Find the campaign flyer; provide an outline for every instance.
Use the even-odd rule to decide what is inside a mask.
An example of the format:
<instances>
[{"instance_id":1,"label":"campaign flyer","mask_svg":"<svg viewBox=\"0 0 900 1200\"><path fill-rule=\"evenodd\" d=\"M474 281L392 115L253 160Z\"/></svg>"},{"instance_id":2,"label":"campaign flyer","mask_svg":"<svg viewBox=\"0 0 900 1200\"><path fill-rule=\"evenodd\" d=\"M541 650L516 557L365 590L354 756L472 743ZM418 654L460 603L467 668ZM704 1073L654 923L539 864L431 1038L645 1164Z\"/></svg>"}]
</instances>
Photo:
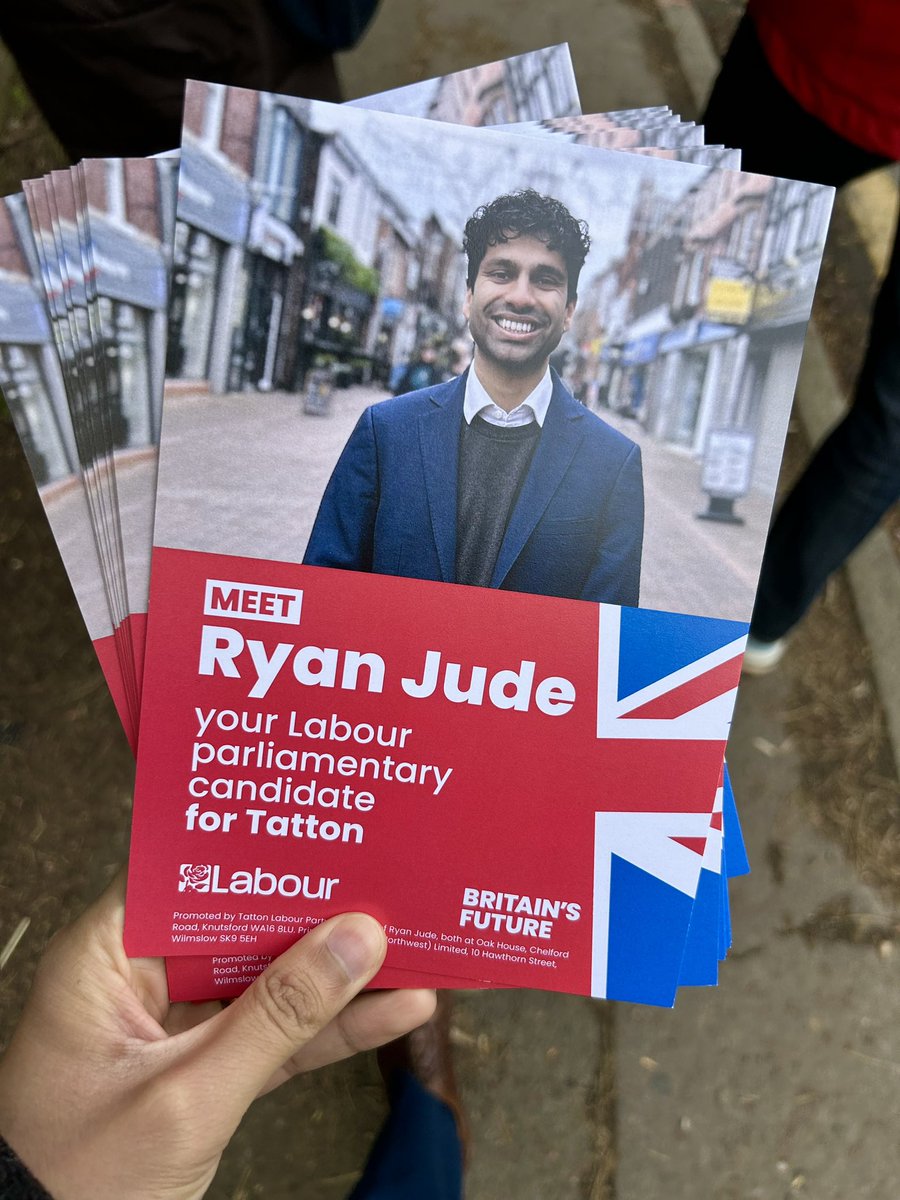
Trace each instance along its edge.
<instances>
[{"instance_id":1,"label":"campaign flyer","mask_svg":"<svg viewBox=\"0 0 900 1200\"><path fill-rule=\"evenodd\" d=\"M588 992L596 925L609 908L595 893L604 845L609 853L605 893L634 887L611 857L666 860L674 921L688 918L737 682L743 630L735 624L473 588L462 611L455 587L215 556L237 579L209 579L209 556L166 550L156 564L148 657L165 656L165 678L148 677L145 702L169 714L144 731L157 794L182 798L178 823L145 824L135 834L131 887L143 878L156 895L133 913L128 936L167 954L234 951L278 952L322 914L363 907L383 921L392 939L391 966L480 976L486 958L494 981L522 985L540 970L557 990ZM680 670L636 689L632 672L615 671L629 690L624 703L599 682L601 666L633 649L651 655L655 644ZM614 955L638 950L633 929ZM335 645L340 629L352 635L352 643ZM624 931L621 919L610 933L614 944ZM512 628L498 635L504 613Z\"/></svg>"},{"instance_id":2,"label":"campaign flyer","mask_svg":"<svg viewBox=\"0 0 900 1200\"><path fill-rule=\"evenodd\" d=\"M361 905L390 927L389 967L636 999L675 988L701 870L746 628L830 199L827 189L696 166L309 104L288 113L303 147L293 192L308 225L289 268L258 252L264 229L219 206L219 244L204 231L199 181L208 122L185 134L176 239L197 262L185 279L183 326L173 323L162 442L128 929L131 952L193 955L277 952L313 919ZM467 382L484 359L515 345L554 359L536 428L513 434L519 465L500 517L477 498L479 471L500 449L468 440ZM583 230L578 271L541 237L491 237L474 271L460 250L463 228L493 202L538 187ZM788 206L804 210L803 247L773 236ZM390 364L406 357L412 371L393 400ZM781 255L800 251L806 271L784 271ZM527 281L520 296L508 296L508 274ZM229 91L219 116L248 102ZM507 294L499 314L485 288Z\"/></svg>"}]
</instances>

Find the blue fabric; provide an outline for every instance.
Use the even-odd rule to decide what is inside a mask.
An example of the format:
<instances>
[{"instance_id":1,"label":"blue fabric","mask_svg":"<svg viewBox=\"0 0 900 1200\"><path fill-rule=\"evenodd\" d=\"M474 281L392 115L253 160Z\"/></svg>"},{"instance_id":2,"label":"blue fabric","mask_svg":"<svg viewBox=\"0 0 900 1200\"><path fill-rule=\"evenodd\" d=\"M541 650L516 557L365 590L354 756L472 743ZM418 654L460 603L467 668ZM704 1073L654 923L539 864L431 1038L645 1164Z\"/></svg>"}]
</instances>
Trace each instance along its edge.
<instances>
[{"instance_id":1,"label":"blue fabric","mask_svg":"<svg viewBox=\"0 0 900 1200\"><path fill-rule=\"evenodd\" d=\"M361 1178L347 1200L461 1200L463 1174L462 1151L454 1118L449 1108L421 1086L413 1076L401 1071L397 1078L390 1114L375 1143Z\"/></svg>"},{"instance_id":2,"label":"blue fabric","mask_svg":"<svg viewBox=\"0 0 900 1200\"><path fill-rule=\"evenodd\" d=\"M461 378L379 403L365 410L343 451L324 494L304 559L306 564L455 583L458 464L465 381ZM535 454L510 518L490 586L527 593L630 605L638 604L643 530L643 490L639 448L577 402L554 373L552 397Z\"/></svg>"},{"instance_id":3,"label":"blue fabric","mask_svg":"<svg viewBox=\"0 0 900 1200\"><path fill-rule=\"evenodd\" d=\"M298 33L310 41L330 50L342 50L354 45L362 35L373 16L380 0L275 0L278 6Z\"/></svg>"}]
</instances>

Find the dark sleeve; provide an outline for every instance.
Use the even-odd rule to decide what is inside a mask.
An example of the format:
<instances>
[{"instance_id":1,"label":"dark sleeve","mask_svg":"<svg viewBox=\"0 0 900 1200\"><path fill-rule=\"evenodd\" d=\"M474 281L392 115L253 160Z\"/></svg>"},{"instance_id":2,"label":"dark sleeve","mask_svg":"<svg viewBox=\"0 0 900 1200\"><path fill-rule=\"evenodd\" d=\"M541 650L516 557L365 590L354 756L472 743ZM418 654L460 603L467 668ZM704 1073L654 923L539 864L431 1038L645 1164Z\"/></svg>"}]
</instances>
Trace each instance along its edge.
<instances>
[{"instance_id":1,"label":"dark sleeve","mask_svg":"<svg viewBox=\"0 0 900 1200\"><path fill-rule=\"evenodd\" d=\"M644 499L640 449L634 445L625 460L614 483L605 508L594 563L580 599L637 607L639 600L644 520Z\"/></svg>"},{"instance_id":2,"label":"dark sleeve","mask_svg":"<svg viewBox=\"0 0 900 1200\"><path fill-rule=\"evenodd\" d=\"M372 571L375 518L378 506L378 480L377 453L372 412L370 407L362 415L342 452L323 495L303 560L303 564L363 571Z\"/></svg>"},{"instance_id":3,"label":"dark sleeve","mask_svg":"<svg viewBox=\"0 0 900 1200\"><path fill-rule=\"evenodd\" d=\"M52 1200L49 1194L21 1161L4 1139L0 1135L0 1196L5 1200Z\"/></svg>"},{"instance_id":4,"label":"dark sleeve","mask_svg":"<svg viewBox=\"0 0 900 1200\"><path fill-rule=\"evenodd\" d=\"M310 41L331 50L340 50L350 48L359 40L375 13L379 0L275 0L276 7L280 8L297 32Z\"/></svg>"}]
</instances>

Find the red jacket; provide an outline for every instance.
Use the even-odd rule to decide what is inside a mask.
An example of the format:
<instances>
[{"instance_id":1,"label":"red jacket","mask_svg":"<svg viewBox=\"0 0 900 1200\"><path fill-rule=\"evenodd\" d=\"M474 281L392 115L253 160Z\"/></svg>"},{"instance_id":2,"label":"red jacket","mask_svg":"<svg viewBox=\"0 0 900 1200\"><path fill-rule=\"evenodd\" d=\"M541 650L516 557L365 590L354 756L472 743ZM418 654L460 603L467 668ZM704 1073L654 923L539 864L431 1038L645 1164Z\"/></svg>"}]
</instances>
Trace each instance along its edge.
<instances>
[{"instance_id":1,"label":"red jacket","mask_svg":"<svg viewBox=\"0 0 900 1200\"><path fill-rule=\"evenodd\" d=\"M848 140L871 151L900 160L900 2L896 0L749 0L748 6L768 60L780 82L802 106Z\"/></svg>"}]
</instances>

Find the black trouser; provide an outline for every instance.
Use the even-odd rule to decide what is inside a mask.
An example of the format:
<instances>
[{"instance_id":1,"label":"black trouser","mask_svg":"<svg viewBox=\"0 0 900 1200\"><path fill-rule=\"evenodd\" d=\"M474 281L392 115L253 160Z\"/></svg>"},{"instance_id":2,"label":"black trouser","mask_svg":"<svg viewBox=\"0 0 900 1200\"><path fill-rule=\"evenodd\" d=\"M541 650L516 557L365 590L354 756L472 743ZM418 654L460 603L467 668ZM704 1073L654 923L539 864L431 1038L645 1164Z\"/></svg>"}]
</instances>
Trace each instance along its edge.
<instances>
[{"instance_id":1,"label":"black trouser","mask_svg":"<svg viewBox=\"0 0 900 1200\"><path fill-rule=\"evenodd\" d=\"M869 343L850 411L823 442L783 504L769 533L751 627L754 637L770 642L782 636L798 621L829 576L872 529L900 494L900 242L897 238L874 311ZM891 160L850 143L803 109L783 88L768 65L751 20L745 16L728 51L703 118L707 141L741 148L743 170L838 186Z\"/></svg>"}]
</instances>

